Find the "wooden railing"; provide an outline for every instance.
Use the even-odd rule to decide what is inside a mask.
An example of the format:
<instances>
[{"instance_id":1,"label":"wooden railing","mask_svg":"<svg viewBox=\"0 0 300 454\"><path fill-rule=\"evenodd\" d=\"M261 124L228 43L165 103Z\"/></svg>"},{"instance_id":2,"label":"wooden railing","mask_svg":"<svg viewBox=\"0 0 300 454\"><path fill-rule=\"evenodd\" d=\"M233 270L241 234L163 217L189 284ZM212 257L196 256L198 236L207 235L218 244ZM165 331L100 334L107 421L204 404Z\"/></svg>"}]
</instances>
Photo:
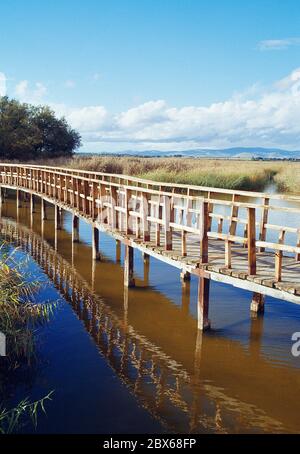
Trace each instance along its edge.
<instances>
[{"instance_id":1,"label":"wooden railing","mask_svg":"<svg viewBox=\"0 0 300 454\"><path fill-rule=\"evenodd\" d=\"M153 241L158 248L162 245L166 251L172 251L174 235L181 237L179 256L185 257L189 255L187 243L188 237L199 242L199 266L209 262L209 240L219 240L225 243L224 258L224 266L230 269L232 265L232 244L238 244L248 249L248 274L256 275L256 256L258 252L271 251L275 252L275 267L274 274L275 280L280 281L282 277L282 259L284 253L293 254L296 261L300 259L300 197L277 194L269 194L256 192L240 191L156 182L127 176L42 166L5 164L0 164L0 185L17 189L23 189L31 193L50 198L53 203L60 204L70 208L93 221L104 225L112 231L118 231L128 236L132 236L145 243ZM284 216L284 222L278 220L279 215ZM289 244L286 236L292 237Z\"/></svg>"}]
</instances>

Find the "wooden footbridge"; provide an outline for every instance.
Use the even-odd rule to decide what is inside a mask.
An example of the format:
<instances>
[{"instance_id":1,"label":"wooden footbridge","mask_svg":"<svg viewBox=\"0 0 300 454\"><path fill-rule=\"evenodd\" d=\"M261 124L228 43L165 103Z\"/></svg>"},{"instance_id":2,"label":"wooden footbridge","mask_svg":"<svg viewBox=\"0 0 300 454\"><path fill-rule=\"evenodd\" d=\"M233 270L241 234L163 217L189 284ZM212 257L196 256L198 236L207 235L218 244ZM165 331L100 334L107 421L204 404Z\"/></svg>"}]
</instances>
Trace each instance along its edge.
<instances>
[{"instance_id":1,"label":"wooden footbridge","mask_svg":"<svg viewBox=\"0 0 300 454\"><path fill-rule=\"evenodd\" d=\"M99 231L103 231L114 237L118 243L123 242L126 248L124 271L124 285L128 287L134 286L134 248L141 250L146 261L152 256L180 269L182 279L189 279L192 273L199 278L198 295L198 329L203 330L209 328L209 284L211 279L229 284L253 292L251 311L263 312L265 295L300 304L300 197L243 191L236 191L187 185L162 183L126 176L43 166L0 164L0 187L16 190L18 208L22 205L21 192L29 193L31 214L35 208L35 197L41 198L41 213L42 227L47 215L47 203L55 205L55 229L61 228L61 209L73 213L72 232L72 241L79 241L79 217L92 225L93 260L101 259L99 244Z\"/></svg>"}]
</instances>

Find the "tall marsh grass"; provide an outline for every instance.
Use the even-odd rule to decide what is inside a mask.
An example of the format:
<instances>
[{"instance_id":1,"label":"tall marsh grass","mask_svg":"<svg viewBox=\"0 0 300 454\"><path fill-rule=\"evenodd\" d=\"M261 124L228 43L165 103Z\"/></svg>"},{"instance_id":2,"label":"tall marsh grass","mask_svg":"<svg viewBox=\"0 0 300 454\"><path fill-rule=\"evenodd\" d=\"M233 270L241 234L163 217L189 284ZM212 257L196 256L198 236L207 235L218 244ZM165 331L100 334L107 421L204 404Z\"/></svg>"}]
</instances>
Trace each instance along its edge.
<instances>
[{"instance_id":1,"label":"tall marsh grass","mask_svg":"<svg viewBox=\"0 0 300 454\"><path fill-rule=\"evenodd\" d=\"M103 156L95 157L76 157L66 163L69 167L85 170L122 174L158 181L231 189L250 190L263 190L272 181L282 165L276 162L220 160L189 158L150 158Z\"/></svg>"},{"instance_id":2,"label":"tall marsh grass","mask_svg":"<svg viewBox=\"0 0 300 454\"><path fill-rule=\"evenodd\" d=\"M45 410L44 405L45 401L50 399L51 393L39 400L32 402L26 397L13 408L7 409L6 401L13 393L14 385L32 373L33 364L36 360L35 337L35 330L40 326L48 322L54 311L57 303L46 303L38 304L34 302L34 295L39 287L36 282L26 283L20 270L25 265L14 261L14 251L10 253L6 243L2 243L0 250L0 330L6 337L6 356L1 358L0 381L0 433L10 433L16 430L19 424L29 418L36 424L38 411Z\"/></svg>"}]
</instances>

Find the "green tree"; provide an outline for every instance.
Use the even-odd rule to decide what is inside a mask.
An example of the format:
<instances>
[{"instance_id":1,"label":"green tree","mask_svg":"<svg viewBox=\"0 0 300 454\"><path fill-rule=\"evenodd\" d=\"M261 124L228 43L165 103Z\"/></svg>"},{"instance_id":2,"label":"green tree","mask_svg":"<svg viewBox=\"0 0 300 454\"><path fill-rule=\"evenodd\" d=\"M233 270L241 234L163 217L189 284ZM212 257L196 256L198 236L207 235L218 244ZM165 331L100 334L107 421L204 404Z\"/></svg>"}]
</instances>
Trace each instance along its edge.
<instances>
[{"instance_id":1,"label":"green tree","mask_svg":"<svg viewBox=\"0 0 300 454\"><path fill-rule=\"evenodd\" d=\"M9 159L26 160L44 158L55 158L61 156L71 156L81 143L81 139L79 133L72 129L64 118L56 118L55 114L49 107L39 106L38 107L22 103L7 97L0 97L0 159Z\"/></svg>"}]
</instances>

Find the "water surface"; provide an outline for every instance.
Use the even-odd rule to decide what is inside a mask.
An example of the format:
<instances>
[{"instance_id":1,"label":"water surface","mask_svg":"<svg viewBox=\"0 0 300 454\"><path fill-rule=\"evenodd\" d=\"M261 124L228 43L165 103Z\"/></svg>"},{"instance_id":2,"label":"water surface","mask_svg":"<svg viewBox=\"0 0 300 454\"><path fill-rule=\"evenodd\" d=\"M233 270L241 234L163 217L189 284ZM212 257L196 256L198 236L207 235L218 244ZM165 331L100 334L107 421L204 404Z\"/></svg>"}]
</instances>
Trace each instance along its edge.
<instances>
[{"instance_id":1,"label":"water surface","mask_svg":"<svg viewBox=\"0 0 300 454\"><path fill-rule=\"evenodd\" d=\"M92 262L90 226L80 220L80 244L71 244L71 215L64 212L62 231L54 232L54 213L50 208L42 236L39 206L31 223L28 207L25 202L19 212L18 223L15 200L7 199L2 208L1 237L20 247L18 258L29 256L26 272L47 283L38 294L39 300L60 300L59 310L48 326L40 330L38 347L40 363L28 381L19 384L10 402L16 402L28 394L32 400L55 390L52 402L47 404L47 416L40 415L37 433L87 433L188 432L197 433L282 432L299 432L300 392L300 359L291 355L291 334L300 330L300 306L266 297L266 315L262 318L250 318L251 293L219 283L211 282L210 315L213 330L203 336L197 332L196 319L197 281L193 276L190 284L182 285L178 270L151 258L149 267L145 265L139 252L135 250L135 268L137 287L129 290L123 287L123 248L119 262L115 241L106 234L101 234L100 243L102 258L100 262ZM32 426L26 426L23 431L33 431Z\"/></svg>"}]
</instances>

